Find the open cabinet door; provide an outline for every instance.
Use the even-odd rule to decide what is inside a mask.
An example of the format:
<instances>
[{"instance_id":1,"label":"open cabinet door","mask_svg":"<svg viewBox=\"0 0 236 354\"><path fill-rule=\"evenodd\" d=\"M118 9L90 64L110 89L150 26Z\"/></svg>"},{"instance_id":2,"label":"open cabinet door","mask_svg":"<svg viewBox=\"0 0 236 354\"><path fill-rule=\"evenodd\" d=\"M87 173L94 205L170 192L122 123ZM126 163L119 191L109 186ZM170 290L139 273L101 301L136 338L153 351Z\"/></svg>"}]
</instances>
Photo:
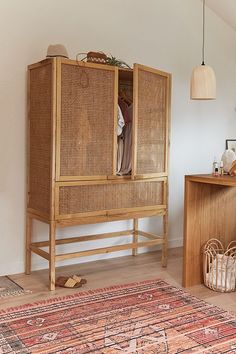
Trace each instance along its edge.
<instances>
[{"instance_id":1,"label":"open cabinet door","mask_svg":"<svg viewBox=\"0 0 236 354\"><path fill-rule=\"evenodd\" d=\"M146 178L166 176L168 167L168 154L169 136L168 138L169 122L171 75L167 73L138 64L134 64L134 112L133 120L134 124L133 131L133 164L132 175L133 179L140 178Z\"/></svg>"}]
</instances>

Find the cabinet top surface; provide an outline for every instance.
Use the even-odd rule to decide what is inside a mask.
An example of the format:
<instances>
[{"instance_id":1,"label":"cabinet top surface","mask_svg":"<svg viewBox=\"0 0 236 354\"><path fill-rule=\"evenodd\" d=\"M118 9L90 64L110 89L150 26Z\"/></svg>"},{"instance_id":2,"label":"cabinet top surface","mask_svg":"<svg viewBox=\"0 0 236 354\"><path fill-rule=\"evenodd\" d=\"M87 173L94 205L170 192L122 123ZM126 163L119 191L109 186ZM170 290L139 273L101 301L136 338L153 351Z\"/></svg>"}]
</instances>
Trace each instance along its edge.
<instances>
[{"instance_id":1,"label":"cabinet top surface","mask_svg":"<svg viewBox=\"0 0 236 354\"><path fill-rule=\"evenodd\" d=\"M121 72L124 74L132 74L135 68L141 70L152 72L166 77L171 79L171 74L167 72L154 68L149 67L141 64L135 63L133 64L133 68L125 68L112 65L83 61L76 60L58 57L54 57L52 58L47 58L32 64L28 65L28 69L34 69L34 68L54 63L73 65L98 69L108 70L112 71Z\"/></svg>"},{"instance_id":2,"label":"cabinet top surface","mask_svg":"<svg viewBox=\"0 0 236 354\"><path fill-rule=\"evenodd\" d=\"M214 184L221 185L232 186L236 187L236 177L232 177L228 175L220 176L216 177L210 174L200 174L198 175L186 175L185 177L186 181L202 183Z\"/></svg>"}]
</instances>

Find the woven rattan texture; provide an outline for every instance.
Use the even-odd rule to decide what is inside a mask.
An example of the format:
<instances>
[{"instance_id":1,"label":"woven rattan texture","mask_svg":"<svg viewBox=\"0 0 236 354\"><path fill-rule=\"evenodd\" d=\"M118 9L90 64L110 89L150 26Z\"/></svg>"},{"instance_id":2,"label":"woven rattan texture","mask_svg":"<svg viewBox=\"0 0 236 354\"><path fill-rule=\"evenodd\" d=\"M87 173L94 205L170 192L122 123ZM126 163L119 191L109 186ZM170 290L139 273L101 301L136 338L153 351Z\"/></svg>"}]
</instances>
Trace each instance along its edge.
<instances>
[{"instance_id":1,"label":"woven rattan texture","mask_svg":"<svg viewBox=\"0 0 236 354\"><path fill-rule=\"evenodd\" d=\"M157 173L165 171L165 151L166 129L166 106L167 84L167 78L160 76L155 73L139 70L138 85L138 118L137 141L137 174Z\"/></svg>"},{"instance_id":2,"label":"woven rattan texture","mask_svg":"<svg viewBox=\"0 0 236 354\"><path fill-rule=\"evenodd\" d=\"M107 175L112 174L113 142L114 116L114 72L100 69L83 67L76 65L62 64L61 74L62 78L61 87L61 151L60 155L61 161L60 171L62 176L76 176Z\"/></svg>"},{"instance_id":3,"label":"woven rattan texture","mask_svg":"<svg viewBox=\"0 0 236 354\"><path fill-rule=\"evenodd\" d=\"M109 184L99 184L75 186L64 186L60 187L59 198L59 210L60 214L68 214L81 213L95 211L139 207L157 205L163 203L163 182L155 181L144 181L140 182L133 182Z\"/></svg>"},{"instance_id":4,"label":"woven rattan texture","mask_svg":"<svg viewBox=\"0 0 236 354\"><path fill-rule=\"evenodd\" d=\"M52 64L41 66L30 70L30 82L29 105L29 193L30 191L28 207L49 215L50 211L50 174L51 152L51 133L52 93Z\"/></svg>"}]
</instances>

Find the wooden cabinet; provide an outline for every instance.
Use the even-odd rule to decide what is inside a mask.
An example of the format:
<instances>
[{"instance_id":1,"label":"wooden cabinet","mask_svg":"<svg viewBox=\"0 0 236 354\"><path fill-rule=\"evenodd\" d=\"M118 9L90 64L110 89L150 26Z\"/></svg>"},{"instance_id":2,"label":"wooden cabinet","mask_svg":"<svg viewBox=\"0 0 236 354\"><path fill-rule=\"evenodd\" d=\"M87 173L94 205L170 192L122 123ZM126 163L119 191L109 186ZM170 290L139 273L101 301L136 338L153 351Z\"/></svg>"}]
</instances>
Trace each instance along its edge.
<instances>
[{"instance_id":1,"label":"wooden cabinet","mask_svg":"<svg viewBox=\"0 0 236 354\"><path fill-rule=\"evenodd\" d=\"M31 251L49 260L50 273L50 290L55 288L55 261L90 254L116 251L120 249L132 249L135 256L138 247L161 244L163 248L162 262L166 265L167 230L168 158L171 75L139 64L134 64L134 70L122 69L111 66L87 63L58 58L53 58L28 66L28 187L26 253L26 273L30 273ZM117 170L117 151L118 147L117 132L118 96L121 91L132 97L132 115L129 123L131 128L130 158L131 170L125 175L118 175ZM132 230L93 236L95 235L59 240L56 236L57 227L103 222L124 219L133 219L134 225ZM56 245L71 242L79 242L90 239L95 247L96 239L126 235L133 235L133 242L125 245L87 251L59 255L56 251ZM158 236L138 230L138 218L154 216L159 215L163 217L163 234ZM50 225L49 241L41 242L32 242L32 219L38 219ZM148 238L146 242L139 242L138 235ZM48 247L47 252L43 247Z\"/></svg>"}]
</instances>

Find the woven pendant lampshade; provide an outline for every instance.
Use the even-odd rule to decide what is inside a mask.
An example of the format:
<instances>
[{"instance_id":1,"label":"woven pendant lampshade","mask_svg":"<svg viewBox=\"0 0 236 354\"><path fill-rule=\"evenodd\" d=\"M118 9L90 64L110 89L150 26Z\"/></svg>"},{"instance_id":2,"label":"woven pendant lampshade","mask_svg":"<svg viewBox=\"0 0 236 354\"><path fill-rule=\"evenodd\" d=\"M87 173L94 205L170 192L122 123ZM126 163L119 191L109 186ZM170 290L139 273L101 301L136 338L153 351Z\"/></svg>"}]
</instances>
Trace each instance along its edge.
<instances>
[{"instance_id":1,"label":"woven pendant lampshade","mask_svg":"<svg viewBox=\"0 0 236 354\"><path fill-rule=\"evenodd\" d=\"M203 0L203 32L202 55L202 64L194 68L192 72L190 90L190 98L193 100L211 100L216 98L216 79L215 74L213 70L210 66L206 65L204 60L205 52L205 0Z\"/></svg>"}]
</instances>

